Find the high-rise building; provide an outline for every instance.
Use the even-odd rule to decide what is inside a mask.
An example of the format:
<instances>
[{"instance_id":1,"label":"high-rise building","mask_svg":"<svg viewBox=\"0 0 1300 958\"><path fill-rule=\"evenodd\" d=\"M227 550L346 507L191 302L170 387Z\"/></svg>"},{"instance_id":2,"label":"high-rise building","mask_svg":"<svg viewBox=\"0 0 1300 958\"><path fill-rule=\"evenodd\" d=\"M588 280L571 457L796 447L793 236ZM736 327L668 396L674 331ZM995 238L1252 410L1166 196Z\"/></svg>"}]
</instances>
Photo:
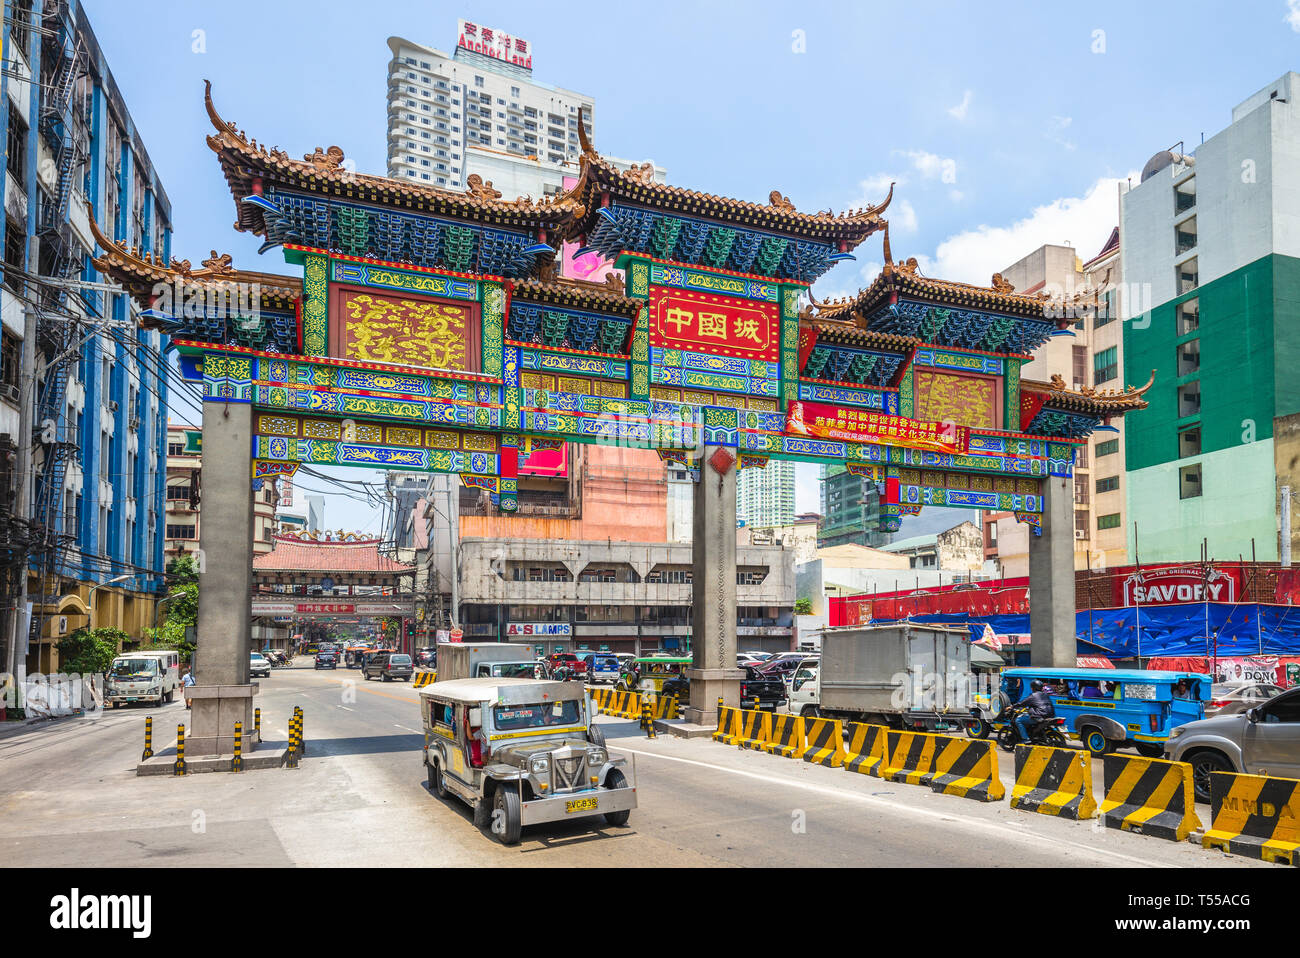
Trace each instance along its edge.
<instances>
[{"instance_id":1,"label":"high-rise building","mask_svg":"<svg viewBox=\"0 0 1300 958\"><path fill-rule=\"evenodd\" d=\"M851 544L880 548L892 541L895 535L880 530L880 492L875 482L868 477L852 474L842 465L822 467L820 495L822 518L817 531L817 547L822 548Z\"/></svg>"},{"instance_id":2,"label":"high-rise building","mask_svg":"<svg viewBox=\"0 0 1300 958\"><path fill-rule=\"evenodd\" d=\"M762 468L747 468L740 471L737 481L737 524L753 527L787 526L793 522L795 506L795 465L792 461L772 459Z\"/></svg>"},{"instance_id":3,"label":"high-rise building","mask_svg":"<svg viewBox=\"0 0 1300 958\"><path fill-rule=\"evenodd\" d=\"M137 328L137 311L127 295L75 284L102 282L93 260L96 244L89 224L145 254L170 259L171 206L84 11L76 0L13 0L5 4L3 35L5 69L0 80L0 137L6 144L4 282L0 297L3 333L0 406L16 407L15 370L31 390L21 397L39 434L27 462L16 417L0 408L0 447L7 436L15 444L24 486L14 510L33 519L33 541L11 570L28 569L26 588L32 611L30 625L20 625L8 600L0 611L0 637L6 643L4 666L45 672L58 669L55 646L62 633L90 624L121 629L135 641L153 624L154 603L163 588L166 419L171 393L163 335ZM20 580L3 583L6 596L13 595Z\"/></svg>"},{"instance_id":4,"label":"high-rise building","mask_svg":"<svg viewBox=\"0 0 1300 958\"><path fill-rule=\"evenodd\" d=\"M1230 125L1188 152L1179 144L1150 158L1138 183L1121 194L1121 255L1125 283L1131 294L1123 305L1123 367L1128 381L1140 384L1155 370L1155 383L1145 396L1150 406L1126 423L1126 532L1130 557L1147 562L1195 560L1205 538L1211 557L1278 559L1278 486L1291 483L1296 453L1274 443L1278 421L1300 414L1300 395L1294 361L1300 350L1295 314L1300 278L1300 175L1300 75L1290 71L1234 107Z\"/></svg>"},{"instance_id":5,"label":"high-rise building","mask_svg":"<svg viewBox=\"0 0 1300 958\"><path fill-rule=\"evenodd\" d=\"M388 176L434 186L464 190L468 174L477 173L507 196L530 195L535 198L561 191L563 174L576 175L580 148L578 117L581 109L588 135L592 132L594 99L587 95L542 84L533 79L531 41L461 19L455 47L451 55L396 36L387 41L392 54L388 69Z\"/></svg>"}]
</instances>

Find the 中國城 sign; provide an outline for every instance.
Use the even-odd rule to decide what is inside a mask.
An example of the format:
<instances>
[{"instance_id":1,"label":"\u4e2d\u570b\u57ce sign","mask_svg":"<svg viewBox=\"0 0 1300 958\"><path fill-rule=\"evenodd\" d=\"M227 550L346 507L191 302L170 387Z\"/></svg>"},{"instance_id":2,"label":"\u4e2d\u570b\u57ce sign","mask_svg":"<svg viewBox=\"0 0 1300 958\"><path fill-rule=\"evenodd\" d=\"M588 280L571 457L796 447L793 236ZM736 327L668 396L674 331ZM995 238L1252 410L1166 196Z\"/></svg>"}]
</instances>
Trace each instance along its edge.
<instances>
[{"instance_id":1,"label":"\u4e2d\u570b\u57ce sign","mask_svg":"<svg viewBox=\"0 0 1300 958\"><path fill-rule=\"evenodd\" d=\"M1237 578L1227 571L1216 569L1210 571L1208 575L1200 568L1185 566L1145 568L1122 579L1122 602L1123 606L1166 604L1189 602L1235 602L1237 594Z\"/></svg>"},{"instance_id":2,"label":"\u4e2d\u570b\u57ce sign","mask_svg":"<svg viewBox=\"0 0 1300 958\"><path fill-rule=\"evenodd\" d=\"M531 46L529 41L512 36L504 31L480 25L460 18L457 46L528 70L532 69Z\"/></svg>"},{"instance_id":3,"label":"\u4e2d\u570b\u57ce sign","mask_svg":"<svg viewBox=\"0 0 1300 958\"><path fill-rule=\"evenodd\" d=\"M849 407L795 400L788 405L786 427L787 434L837 440L902 446L949 453L965 453L969 451L969 428L950 422L941 423L920 421L898 416Z\"/></svg>"},{"instance_id":4,"label":"\u4e2d\u570b\u57ce sign","mask_svg":"<svg viewBox=\"0 0 1300 958\"><path fill-rule=\"evenodd\" d=\"M779 307L774 303L654 286L650 295L650 342L652 346L727 357L774 362L779 359Z\"/></svg>"}]
</instances>

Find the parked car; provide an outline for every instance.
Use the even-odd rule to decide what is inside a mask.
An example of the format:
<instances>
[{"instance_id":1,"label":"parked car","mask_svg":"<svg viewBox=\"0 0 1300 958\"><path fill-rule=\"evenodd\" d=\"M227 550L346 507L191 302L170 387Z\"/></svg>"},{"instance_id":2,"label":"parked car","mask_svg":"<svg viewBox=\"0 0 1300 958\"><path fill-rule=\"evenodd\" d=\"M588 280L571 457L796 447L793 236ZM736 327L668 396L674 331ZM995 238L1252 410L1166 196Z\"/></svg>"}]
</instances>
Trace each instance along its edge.
<instances>
[{"instance_id":1,"label":"parked car","mask_svg":"<svg viewBox=\"0 0 1300 958\"><path fill-rule=\"evenodd\" d=\"M587 663L572 652L558 652L545 656L550 673L554 674L555 670L561 666L566 667L579 679L585 678L587 671Z\"/></svg>"},{"instance_id":2,"label":"parked car","mask_svg":"<svg viewBox=\"0 0 1300 958\"><path fill-rule=\"evenodd\" d=\"M770 709L774 711L788 700L786 684L779 675L771 674L753 667L744 667L745 675L741 682L740 693L742 707L753 708L753 699L758 698L760 709Z\"/></svg>"},{"instance_id":3,"label":"parked car","mask_svg":"<svg viewBox=\"0 0 1300 958\"><path fill-rule=\"evenodd\" d=\"M338 662L338 656L332 651L321 650L316 653L314 664L314 669L320 669L325 668L336 669Z\"/></svg>"},{"instance_id":4,"label":"parked car","mask_svg":"<svg viewBox=\"0 0 1300 958\"><path fill-rule=\"evenodd\" d=\"M605 653L595 653L588 662L588 682L594 684L613 683L617 681L620 673L619 661L614 655Z\"/></svg>"},{"instance_id":5,"label":"parked car","mask_svg":"<svg viewBox=\"0 0 1300 958\"><path fill-rule=\"evenodd\" d=\"M436 647L425 647L416 650L414 661L417 666L432 668L436 667L436 657L437 651Z\"/></svg>"},{"instance_id":6,"label":"parked car","mask_svg":"<svg viewBox=\"0 0 1300 958\"><path fill-rule=\"evenodd\" d=\"M1288 778L1300 778L1300 688L1294 688L1239 713L1223 714L1182 725L1171 730L1164 746L1164 759L1190 763L1193 770L1193 783L1198 801L1209 801L1211 777L1214 772L1234 772Z\"/></svg>"},{"instance_id":7,"label":"parked car","mask_svg":"<svg viewBox=\"0 0 1300 958\"><path fill-rule=\"evenodd\" d=\"M1219 684L1213 685L1211 691L1211 701L1205 704L1205 717L1209 718L1218 715L1236 714L1263 703L1283 691L1281 687L1262 683L1251 683L1239 685Z\"/></svg>"},{"instance_id":8,"label":"parked car","mask_svg":"<svg viewBox=\"0 0 1300 958\"><path fill-rule=\"evenodd\" d=\"M791 676L801 663L810 658L816 659L817 657L809 657L805 653L796 652L792 653L783 653L756 667L765 677L778 679L787 687Z\"/></svg>"},{"instance_id":9,"label":"parked car","mask_svg":"<svg viewBox=\"0 0 1300 958\"><path fill-rule=\"evenodd\" d=\"M250 654L250 677L270 677L272 666L270 660L261 654L255 652Z\"/></svg>"},{"instance_id":10,"label":"parked car","mask_svg":"<svg viewBox=\"0 0 1300 958\"><path fill-rule=\"evenodd\" d=\"M367 658L361 667L363 678L367 680L377 677L386 682L399 678L408 682L414 672L411 657L406 654L385 650L374 653Z\"/></svg>"}]
</instances>

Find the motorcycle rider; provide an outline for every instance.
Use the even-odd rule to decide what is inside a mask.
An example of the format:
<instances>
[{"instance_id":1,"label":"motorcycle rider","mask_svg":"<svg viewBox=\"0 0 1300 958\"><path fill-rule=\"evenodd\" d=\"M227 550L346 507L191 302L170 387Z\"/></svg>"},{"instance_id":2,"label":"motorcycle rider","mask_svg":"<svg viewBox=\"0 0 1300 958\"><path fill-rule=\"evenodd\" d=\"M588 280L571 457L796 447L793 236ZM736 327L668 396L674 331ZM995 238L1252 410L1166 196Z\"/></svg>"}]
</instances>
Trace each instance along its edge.
<instances>
[{"instance_id":1,"label":"motorcycle rider","mask_svg":"<svg viewBox=\"0 0 1300 958\"><path fill-rule=\"evenodd\" d=\"M1025 710L1016 716L1015 723L1022 742L1028 745L1031 741L1030 731L1033 725L1055 717L1055 710L1049 693L1044 690L1044 682L1036 679L1031 682L1031 693L1018 703L1016 707L1025 706Z\"/></svg>"}]
</instances>

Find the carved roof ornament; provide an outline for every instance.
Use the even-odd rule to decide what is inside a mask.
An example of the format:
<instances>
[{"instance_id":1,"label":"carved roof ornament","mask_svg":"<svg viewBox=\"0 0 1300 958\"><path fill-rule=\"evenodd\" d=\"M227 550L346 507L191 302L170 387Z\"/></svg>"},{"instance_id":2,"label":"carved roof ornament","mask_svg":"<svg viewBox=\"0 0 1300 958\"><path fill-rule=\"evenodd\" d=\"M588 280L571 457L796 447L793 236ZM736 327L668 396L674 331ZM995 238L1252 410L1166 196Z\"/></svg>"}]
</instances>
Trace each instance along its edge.
<instances>
[{"instance_id":1,"label":"carved roof ornament","mask_svg":"<svg viewBox=\"0 0 1300 958\"><path fill-rule=\"evenodd\" d=\"M1065 390L1066 386L1065 382L1062 376L1055 373L1051 375L1050 380L1051 387L1056 390Z\"/></svg>"},{"instance_id":2,"label":"carved roof ornament","mask_svg":"<svg viewBox=\"0 0 1300 958\"><path fill-rule=\"evenodd\" d=\"M230 275L234 273L232 256L229 254L219 254L213 249L209 258L201 261L201 264L208 269L210 273L221 275Z\"/></svg>"},{"instance_id":3,"label":"carved roof ornament","mask_svg":"<svg viewBox=\"0 0 1300 958\"><path fill-rule=\"evenodd\" d=\"M583 107L579 106L577 130L581 149L583 157L596 157L598 154L589 139L586 132Z\"/></svg>"},{"instance_id":4,"label":"carved roof ornament","mask_svg":"<svg viewBox=\"0 0 1300 958\"><path fill-rule=\"evenodd\" d=\"M480 199L492 200L501 198L503 194L493 187L492 181L484 181L479 174L471 174L466 178L467 188L466 193Z\"/></svg>"},{"instance_id":5,"label":"carved roof ornament","mask_svg":"<svg viewBox=\"0 0 1300 958\"><path fill-rule=\"evenodd\" d=\"M991 288L996 292L1001 293L1011 293L1015 292L1015 287L1010 282L1005 280L1001 273L994 273L992 277L992 284Z\"/></svg>"},{"instance_id":6,"label":"carved roof ornament","mask_svg":"<svg viewBox=\"0 0 1300 958\"><path fill-rule=\"evenodd\" d=\"M610 272L604 278L604 286L611 292L622 294L626 291L624 278L615 272Z\"/></svg>"},{"instance_id":7,"label":"carved roof ornament","mask_svg":"<svg viewBox=\"0 0 1300 958\"><path fill-rule=\"evenodd\" d=\"M190 260L180 260L172 258L169 265L172 270L184 276L189 276L192 271Z\"/></svg>"},{"instance_id":8,"label":"carved roof ornament","mask_svg":"<svg viewBox=\"0 0 1300 958\"><path fill-rule=\"evenodd\" d=\"M537 275L539 280L546 283L553 282L558 278L558 264L553 257L545 261L540 262L537 268Z\"/></svg>"},{"instance_id":9,"label":"carved roof ornament","mask_svg":"<svg viewBox=\"0 0 1300 958\"><path fill-rule=\"evenodd\" d=\"M872 215L878 215L884 212L891 203L895 185L895 183L891 181L888 193L885 199L879 205L870 207L865 211Z\"/></svg>"},{"instance_id":10,"label":"carved roof ornament","mask_svg":"<svg viewBox=\"0 0 1300 958\"><path fill-rule=\"evenodd\" d=\"M344 152L338 145L331 145L327 150L323 151L318 147L310 154L305 154L303 158L318 168L326 170L340 169L344 159Z\"/></svg>"},{"instance_id":11,"label":"carved roof ornament","mask_svg":"<svg viewBox=\"0 0 1300 958\"><path fill-rule=\"evenodd\" d=\"M769 195L769 203L772 207L787 211L794 212L797 210L791 200L778 191L774 189Z\"/></svg>"},{"instance_id":12,"label":"carved roof ornament","mask_svg":"<svg viewBox=\"0 0 1300 958\"><path fill-rule=\"evenodd\" d=\"M626 175L631 179L639 184L649 186L655 184L655 170L652 162L648 161L641 164L632 164L627 171Z\"/></svg>"}]
</instances>

